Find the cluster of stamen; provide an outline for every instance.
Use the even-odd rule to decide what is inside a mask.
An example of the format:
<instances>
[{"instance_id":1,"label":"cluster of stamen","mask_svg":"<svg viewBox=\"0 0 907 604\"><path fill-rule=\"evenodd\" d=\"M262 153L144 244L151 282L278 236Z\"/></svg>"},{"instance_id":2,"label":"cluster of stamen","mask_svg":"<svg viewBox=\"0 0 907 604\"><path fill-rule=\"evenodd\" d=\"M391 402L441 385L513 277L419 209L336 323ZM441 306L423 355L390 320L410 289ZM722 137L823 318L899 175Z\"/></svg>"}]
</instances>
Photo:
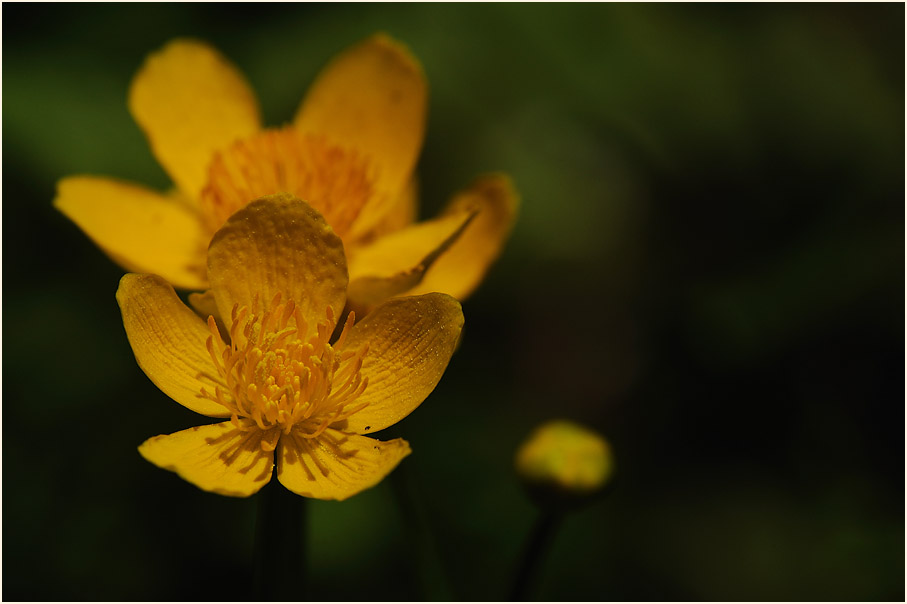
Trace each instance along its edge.
<instances>
[{"instance_id":1,"label":"cluster of stamen","mask_svg":"<svg viewBox=\"0 0 907 604\"><path fill-rule=\"evenodd\" d=\"M233 305L229 344L224 342L213 317L209 317L208 324L211 334L207 339L207 349L227 388L216 386L213 393L203 388L202 395L222 405L231 412L231 421L238 430L265 430L261 443L262 449L273 450L281 434L293 434L307 438L316 438L331 426L346 419L366 406L368 402L356 404L356 400L367 387L368 379L361 376L362 362L368 348L367 344L356 350L344 350L344 344L355 319L354 314L350 314L339 337L332 346L329 342L335 322L332 307L327 308L326 319L317 324L312 335L307 339L308 323L292 299L282 302L279 292L266 311L260 313L257 298L250 307Z\"/></svg>"},{"instance_id":2,"label":"cluster of stamen","mask_svg":"<svg viewBox=\"0 0 907 604\"><path fill-rule=\"evenodd\" d=\"M209 168L208 182L202 193L201 204L203 218L213 234L226 219L253 199L276 193L290 193L308 203L320 212L340 237L346 233L373 192L373 176L365 159L354 151L329 143L322 137L300 135L292 126L277 130L265 130L249 138L235 142L231 147L216 154Z\"/></svg>"}]
</instances>

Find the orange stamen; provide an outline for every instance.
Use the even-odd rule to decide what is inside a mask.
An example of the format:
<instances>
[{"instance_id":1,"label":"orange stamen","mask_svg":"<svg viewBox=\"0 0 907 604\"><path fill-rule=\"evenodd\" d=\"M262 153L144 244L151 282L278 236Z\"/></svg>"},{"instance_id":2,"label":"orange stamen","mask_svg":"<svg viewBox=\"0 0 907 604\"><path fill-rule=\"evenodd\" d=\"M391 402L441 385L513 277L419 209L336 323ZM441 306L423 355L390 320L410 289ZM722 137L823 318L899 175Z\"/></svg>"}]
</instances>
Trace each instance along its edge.
<instances>
[{"instance_id":1,"label":"orange stamen","mask_svg":"<svg viewBox=\"0 0 907 604\"><path fill-rule=\"evenodd\" d=\"M209 167L207 184L202 193L200 205L205 222L212 233L220 227L228 217L254 199L276 193L290 193L306 201L321 213L341 238L347 233L366 203L373 196L375 175L366 160L354 151L332 144L322 137L300 134L292 126L267 130L235 143L227 149L216 154Z\"/></svg>"}]
</instances>

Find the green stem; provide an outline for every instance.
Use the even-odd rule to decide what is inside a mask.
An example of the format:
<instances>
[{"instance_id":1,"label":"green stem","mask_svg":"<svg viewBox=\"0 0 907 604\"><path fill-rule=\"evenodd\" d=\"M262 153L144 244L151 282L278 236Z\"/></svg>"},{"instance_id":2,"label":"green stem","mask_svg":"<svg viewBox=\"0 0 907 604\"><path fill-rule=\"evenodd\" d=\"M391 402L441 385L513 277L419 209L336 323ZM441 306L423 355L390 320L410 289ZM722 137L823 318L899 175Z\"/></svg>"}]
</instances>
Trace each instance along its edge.
<instances>
[{"instance_id":1,"label":"green stem","mask_svg":"<svg viewBox=\"0 0 907 604\"><path fill-rule=\"evenodd\" d=\"M549 550L555 534L563 517L563 512L551 509L544 509L540 513L524 550L520 565L516 575L511 593L510 601L526 601L531 589L534 580L538 575L543 562Z\"/></svg>"},{"instance_id":2,"label":"green stem","mask_svg":"<svg viewBox=\"0 0 907 604\"><path fill-rule=\"evenodd\" d=\"M306 550L305 546L307 529L305 519L307 500L287 490L276 480L276 472L270 483L259 492L255 533L255 557L253 571L256 599L260 601L299 601L304 599Z\"/></svg>"},{"instance_id":3,"label":"green stem","mask_svg":"<svg viewBox=\"0 0 907 604\"><path fill-rule=\"evenodd\" d=\"M419 493L418 486L412 479L408 464L403 464L390 475L390 482L403 519L407 540L412 543L417 554L415 558L423 599L427 601L457 601L440 558L430 521Z\"/></svg>"}]
</instances>

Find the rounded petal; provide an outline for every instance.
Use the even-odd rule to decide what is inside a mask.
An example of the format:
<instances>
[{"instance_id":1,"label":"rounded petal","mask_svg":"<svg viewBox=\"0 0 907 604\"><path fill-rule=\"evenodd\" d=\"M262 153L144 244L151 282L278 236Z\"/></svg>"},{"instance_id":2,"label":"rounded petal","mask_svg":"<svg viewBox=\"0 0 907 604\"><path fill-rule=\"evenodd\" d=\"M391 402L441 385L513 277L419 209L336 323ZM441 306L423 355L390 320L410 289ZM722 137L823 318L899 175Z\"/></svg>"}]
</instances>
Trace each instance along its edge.
<instances>
[{"instance_id":1,"label":"rounded petal","mask_svg":"<svg viewBox=\"0 0 907 604\"><path fill-rule=\"evenodd\" d=\"M477 211L477 215L462 235L433 264L419 284L408 293L412 295L435 291L445 292L461 300L469 296L479 285L490 267L500 254L510 234L518 212L519 197L510 179L504 175L487 175L474 182L471 187L455 196L444 211L444 215L455 215L470 211Z\"/></svg>"},{"instance_id":2,"label":"rounded petal","mask_svg":"<svg viewBox=\"0 0 907 604\"><path fill-rule=\"evenodd\" d=\"M430 268L462 236L476 213L459 212L441 218L411 226L391 234L362 249L355 255L350 264L351 280L347 294L349 307L364 315L385 300L408 292L418 286Z\"/></svg>"},{"instance_id":3,"label":"rounded petal","mask_svg":"<svg viewBox=\"0 0 907 604\"><path fill-rule=\"evenodd\" d=\"M306 439L295 432L282 436L279 444L280 452L278 459L278 479L286 488L302 496L330 500L343 500L377 484L394 469L411 450L407 442L401 438L385 442L328 428L319 438Z\"/></svg>"},{"instance_id":4,"label":"rounded petal","mask_svg":"<svg viewBox=\"0 0 907 604\"><path fill-rule=\"evenodd\" d=\"M146 135L155 156L181 190L197 201L207 178L207 169L215 151L225 147L236 140L257 132L261 126L257 101L254 94L242 74L217 51L205 43L187 39L179 39L170 42L159 51L149 56L133 80L129 93L129 107L134 118Z\"/></svg>"},{"instance_id":5,"label":"rounded petal","mask_svg":"<svg viewBox=\"0 0 907 604\"><path fill-rule=\"evenodd\" d=\"M212 393L215 385L227 389L205 346L210 333L202 320L180 301L172 287L161 277L154 275L127 274L121 280L116 296L122 313L125 330L139 366L157 387L178 403L198 413L213 417L228 417L231 413L218 403L200 394L203 387Z\"/></svg>"},{"instance_id":6,"label":"rounded petal","mask_svg":"<svg viewBox=\"0 0 907 604\"><path fill-rule=\"evenodd\" d=\"M261 441L265 433L259 430L241 431L235 428L230 421L215 424L195 427L168 435L161 435L148 439L139 448L140 454L147 460L164 469L175 472L182 478L204 490L228 496L246 497L255 493L270 481L273 472L274 452L262 450Z\"/></svg>"},{"instance_id":7,"label":"rounded petal","mask_svg":"<svg viewBox=\"0 0 907 604\"><path fill-rule=\"evenodd\" d=\"M141 186L108 178L88 176L76 176L60 180L53 205L81 228L90 238L116 262L129 271L154 273L162 276L179 288L198 289L205 286L205 250L207 243L198 214L190 207L172 197L165 196Z\"/></svg>"},{"instance_id":8,"label":"rounded petal","mask_svg":"<svg viewBox=\"0 0 907 604\"><path fill-rule=\"evenodd\" d=\"M336 56L319 75L303 101L295 118L295 126L305 134L322 134L330 140L350 147L368 156L377 171L376 187L380 194L363 209L355 225L356 233L365 233L382 220L413 172L423 142L427 110L427 86L421 65L405 46L384 34L376 34Z\"/></svg>"},{"instance_id":9,"label":"rounded petal","mask_svg":"<svg viewBox=\"0 0 907 604\"><path fill-rule=\"evenodd\" d=\"M421 296L391 299L380 306L351 328L343 350L356 350L367 342L369 347L361 368L361 376L368 379L367 387L354 404L369 403L366 407L347 419L346 430L361 434L378 431L401 420L416 408L434 389L444 372L456 347L464 322L461 306L457 300L445 294L434 293Z\"/></svg>"},{"instance_id":10,"label":"rounded petal","mask_svg":"<svg viewBox=\"0 0 907 604\"><path fill-rule=\"evenodd\" d=\"M213 237L208 253L208 275L220 315L229 324L233 305L251 306L257 296L263 306L269 304L278 292L282 293L284 302L291 297L309 323L310 329L325 318L326 307L331 306L337 316L344 308L348 279L343 244L320 214L305 203L288 194L278 194L256 200L234 214Z\"/></svg>"}]
</instances>

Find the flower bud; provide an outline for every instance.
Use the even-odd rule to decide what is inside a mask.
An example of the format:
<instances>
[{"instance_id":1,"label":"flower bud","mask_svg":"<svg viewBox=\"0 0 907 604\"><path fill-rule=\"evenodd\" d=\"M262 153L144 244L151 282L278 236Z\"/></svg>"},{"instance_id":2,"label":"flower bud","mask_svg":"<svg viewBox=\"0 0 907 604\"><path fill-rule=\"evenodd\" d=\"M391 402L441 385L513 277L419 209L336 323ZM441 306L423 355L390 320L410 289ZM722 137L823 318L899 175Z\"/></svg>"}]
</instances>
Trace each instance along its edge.
<instances>
[{"instance_id":1,"label":"flower bud","mask_svg":"<svg viewBox=\"0 0 907 604\"><path fill-rule=\"evenodd\" d=\"M567 503L585 499L601 490L608 483L613 471L613 460L610 446L604 438L592 430L565 420L553 420L538 426L518 449L515 460L517 473L532 497L541 503Z\"/></svg>"}]
</instances>

